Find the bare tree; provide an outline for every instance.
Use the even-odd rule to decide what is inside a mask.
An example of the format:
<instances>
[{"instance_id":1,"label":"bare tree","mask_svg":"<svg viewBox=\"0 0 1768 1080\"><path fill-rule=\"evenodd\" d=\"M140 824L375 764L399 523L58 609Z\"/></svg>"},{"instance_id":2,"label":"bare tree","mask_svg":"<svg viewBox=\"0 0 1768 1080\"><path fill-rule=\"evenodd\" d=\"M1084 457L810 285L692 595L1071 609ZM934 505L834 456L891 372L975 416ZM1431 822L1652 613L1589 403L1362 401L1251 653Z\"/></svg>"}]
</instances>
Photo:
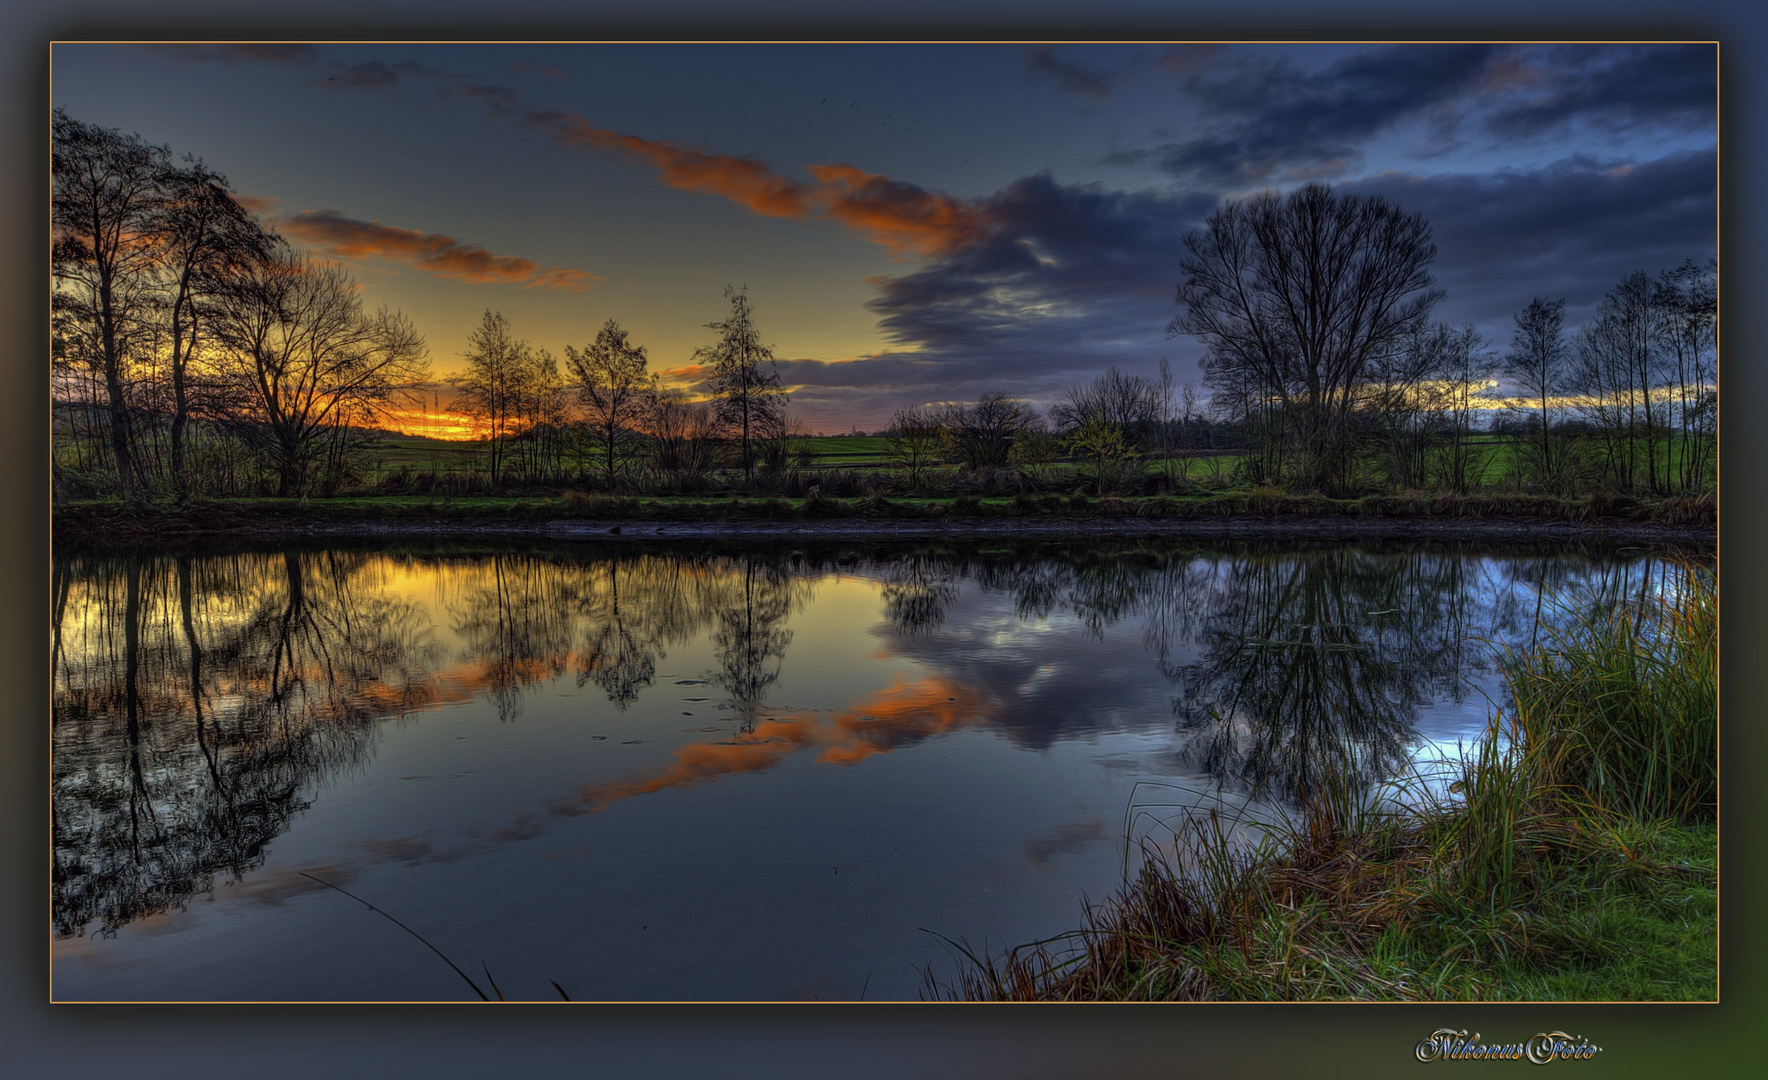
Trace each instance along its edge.
<instances>
[{"instance_id":1,"label":"bare tree","mask_svg":"<svg viewBox=\"0 0 1768 1080\"><path fill-rule=\"evenodd\" d=\"M1457 330L1444 327L1440 374L1441 413L1444 421L1446 444L1439 461L1440 473L1447 486L1463 495L1482 482L1485 456L1471 438L1477 413L1488 405L1495 361L1483 338L1470 323Z\"/></svg>"},{"instance_id":2,"label":"bare tree","mask_svg":"<svg viewBox=\"0 0 1768 1080\"><path fill-rule=\"evenodd\" d=\"M1565 394L1569 375L1569 351L1562 337L1565 299L1551 301L1536 296L1525 309L1514 316L1515 329L1510 350L1503 360L1503 372L1529 400L1538 402L1540 429L1536 447L1538 473L1544 486L1551 489L1560 483L1561 463L1554 458L1551 432L1555 397Z\"/></svg>"},{"instance_id":3,"label":"bare tree","mask_svg":"<svg viewBox=\"0 0 1768 1080\"><path fill-rule=\"evenodd\" d=\"M658 391L650 400L649 422L655 465L665 471L698 476L707 473L714 465L718 420L709 402L690 401L680 389Z\"/></svg>"},{"instance_id":4,"label":"bare tree","mask_svg":"<svg viewBox=\"0 0 1768 1080\"><path fill-rule=\"evenodd\" d=\"M960 460L971 469L1000 468L1008 465L1014 440L1036 417L1035 411L1025 402L998 392L984 395L972 405L951 407L944 416L944 427Z\"/></svg>"},{"instance_id":5,"label":"bare tree","mask_svg":"<svg viewBox=\"0 0 1768 1080\"><path fill-rule=\"evenodd\" d=\"M1427 271L1436 254L1428 225L1420 215L1407 215L1381 197L1341 196L1324 184L1309 184L1282 197L1270 192L1225 205L1212 214L1205 229L1188 234L1176 300L1183 312L1169 324L1169 333L1195 335L1209 349L1204 366L1218 388L1240 395L1247 412L1280 410L1296 441L1305 485L1342 483L1350 473L1348 421L1356 389L1369 362L1400 340L1442 296Z\"/></svg>"},{"instance_id":6,"label":"bare tree","mask_svg":"<svg viewBox=\"0 0 1768 1080\"><path fill-rule=\"evenodd\" d=\"M1661 352L1666 358L1666 373L1674 393L1681 448L1680 485L1687 491L1704 485L1711 462L1716 415L1717 369L1717 268L1716 259L1701 267L1689 260L1676 269L1663 272L1658 279L1653 300L1660 311Z\"/></svg>"},{"instance_id":7,"label":"bare tree","mask_svg":"<svg viewBox=\"0 0 1768 1080\"><path fill-rule=\"evenodd\" d=\"M508 320L499 312L485 311L480 327L468 336L467 370L449 380L459 393L454 409L482 423L488 440L488 473L494 487L502 475L509 440L521 427L522 400L529 390L527 384L533 373L533 353L527 342L513 337Z\"/></svg>"},{"instance_id":8,"label":"bare tree","mask_svg":"<svg viewBox=\"0 0 1768 1080\"><path fill-rule=\"evenodd\" d=\"M398 394L428 375L423 341L406 318L383 308L371 315L364 311L353 281L339 265L311 261L280 248L269 257L253 261L232 278L218 296L211 329L223 353L221 372L231 392L229 420L272 463L280 496L306 494L316 464L328 450L336 456Z\"/></svg>"},{"instance_id":9,"label":"bare tree","mask_svg":"<svg viewBox=\"0 0 1768 1080\"><path fill-rule=\"evenodd\" d=\"M1604 443L1607 468L1617 488L1631 493L1638 485L1642 458L1646 483L1653 492L1661 490L1657 449L1662 437L1667 400L1653 401L1653 391L1658 385L1663 312L1656 304L1653 282L1641 271L1625 277L1599 304L1594 317L1581 328L1574 342L1574 382L1584 402L1580 409L1597 428Z\"/></svg>"},{"instance_id":10,"label":"bare tree","mask_svg":"<svg viewBox=\"0 0 1768 1080\"><path fill-rule=\"evenodd\" d=\"M532 480L544 480L550 464L556 474L563 453L564 433L568 421L566 405L566 387L556 358L546 348L532 351L527 375L518 395L518 414L522 423L517 443L525 451L521 456L521 470Z\"/></svg>"},{"instance_id":11,"label":"bare tree","mask_svg":"<svg viewBox=\"0 0 1768 1080\"><path fill-rule=\"evenodd\" d=\"M226 277L248 262L268 255L273 237L235 200L225 178L196 159L183 168L168 168L160 177L162 196L152 222L159 242L170 295L167 300L172 413L170 423L170 473L180 492L187 490L188 480L184 436L192 409L188 367L198 348L200 319L207 314L202 306L225 285Z\"/></svg>"},{"instance_id":12,"label":"bare tree","mask_svg":"<svg viewBox=\"0 0 1768 1080\"><path fill-rule=\"evenodd\" d=\"M742 466L746 483L752 477L755 460L754 441L783 435L786 394L782 389L772 348L762 342L754 325L752 311L746 292L727 287L724 293L732 305L729 317L706 326L718 332L720 340L695 352L695 360L710 370L709 386L719 420L739 435Z\"/></svg>"},{"instance_id":13,"label":"bare tree","mask_svg":"<svg viewBox=\"0 0 1768 1080\"><path fill-rule=\"evenodd\" d=\"M1071 385L1065 389L1061 400L1050 408L1051 418L1060 430L1071 432L1095 419L1117 428L1131 446L1145 441L1154 433L1160 421L1162 405L1161 388L1142 376L1126 374L1113 367L1089 383Z\"/></svg>"},{"instance_id":14,"label":"bare tree","mask_svg":"<svg viewBox=\"0 0 1768 1080\"><path fill-rule=\"evenodd\" d=\"M651 410L652 381L647 372L646 348L632 344L626 331L610 318L598 333L594 341L581 352L566 345L567 364L603 457L605 481L610 488L616 483L617 459L623 446L631 441L640 422Z\"/></svg>"},{"instance_id":15,"label":"bare tree","mask_svg":"<svg viewBox=\"0 0 1768 1080\"><path fill-rule=\"evenodd\" d=\"M53 310L59 338L81 350L90 366L102 370L108 404L109 434L122 493L127 500L137 496L137 468L132 459L131 415L126 390L129 337L146 321L153 303L159 254L153 221L161 206L160 181L170 164L170 150L130 135L75 121L58 107L52 120L52 273L55 284Z\"/></svg>"},{"instance_id":16,"label":"bare tree","mask_svg":"<svg viewBox=\"0 0 1768 1080\"><path fill-rule=\"evenodd\" d=\"M945 455L948 434L945 417L931 410L915 408L896 411L886 438L884 457L894 467L903 472L909 491L917 490L928 472L937 466Z\"/></svg>"},{"instance_id":17,"label":"bare tree","mask_svg":"<svg viewBox=\"0 0 1768 1080\"><path fill-rule=\"evenodd\" d=\"M1414 326L1399 345L1373 358L1366 369L1358 404L1378 461L1384 467L1390 482L1397 488L1417 490L1426 486L1429 457L1437 433L1436 416L1443 399L1441 379L1450 342L1447 326L1430 327L1421 323Z\"/></svg>"}]
</instances>

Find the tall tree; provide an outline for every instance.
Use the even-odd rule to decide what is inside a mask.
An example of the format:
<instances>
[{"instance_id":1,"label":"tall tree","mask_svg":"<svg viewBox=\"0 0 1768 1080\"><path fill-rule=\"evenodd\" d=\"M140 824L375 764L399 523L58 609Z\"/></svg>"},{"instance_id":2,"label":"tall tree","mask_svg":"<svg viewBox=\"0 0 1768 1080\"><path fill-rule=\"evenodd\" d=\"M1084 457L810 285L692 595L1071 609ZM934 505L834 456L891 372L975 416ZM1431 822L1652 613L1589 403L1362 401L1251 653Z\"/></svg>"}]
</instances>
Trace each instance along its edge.
<instances>
[{"instance_id":1,"label":"tall tree","mask_svg":"<svg viewBox=\"0 0 1768 1080\"><path fill-rule=\"evenodd\" d=\"M647 372L646 348L632 343L627 332L610 317L593 342L580 352L567 345L567 363L596 439L604 464L605 483L614 487L620 448L629 441L650 410L651 380Z\"/></svg>"},{"instance_id":2,"label":"tall tree","mask_svg":"<svg viewBox=\"0 0 1768 1080\"><path fill-rule=\"evenodd\" d=\"M167 168L160 180L162 195L153 223L162 250L163 270L167 277L172 414L170 425L170 458L172 479L181 492L187 490L188 476L183 439L191 412L188 368L199 341L198 327L204 301L222 289L227 275L253 259L267 256L272 236L235 200L225 177L208 169L199 159L181 168Z\"/></svg>"},{"instance_id":3,"label":"tall tree","mask_svg":"<svg viewBox=\"0 0 1768 1080\"><path fill-rule=\"evenodd\" d=\"M1716 353L1717 269L1716 259L1702 267L1689 260L1676 269L1663 272L1657 280L1654 302L1660 310L1659 328L1668 377L1674 394L1681 446L1679 483L1688 491L1704 485L1711 462L1717 387Z\"/></svg>"},{"instance_id":4,"label":"tall tree","mask_svg":"<svg viewBox=\"0 0 1768 1080\"><path fill-rule=\"evenodd\" d=\"M1372 359L1366 370L1360 405L1367 431L1391 483L1405 491L1425 488L1431 451L1440 432L1436 419L1447 395L1446 356L1451 346L1450 331L1446 326L1417 324L1399 345Z\"/></svg>"},{"instance_id":5,"label":"tall tree","mask_svg":"<svg viewBox=\"0 0 1768 1080\"><path fill-rule=\"evenodd\" d=\"M1316 182L1282 196L1268 193L1225 205L1210 216L1205 229L1188 233L1176 301L1183 312L1169 324L1169 333L1194 335L1209 349L1204 365L1218 387L1236 389L1250 406L1279 409L1295 432L1302 465L1301 482L1310 486L1343 482L1349 471L1348 421L1355 390L1370 360L1396 344L1441 299L1427 270L1436 255L1428 223L1379 197L1343 196Z\"/></svg>"},{"instance_id":6,"label":"tall tree","mask_svg":"<svg viewBox=\"0 0 1768 1080\"><path fill-rule=\"evenodd\" d=\"M75 121L58 107L52 120L52 272L56 287L53 305L59 338L84 344L88 362L103 372L109 415L109 433L122 492L127 500L137 496L137 470L132 459L131 415L125 387L128 339L152 307L159 253L153 224L161 204L160 180L170 165L170 149L149 144L140 137Z\"/></svg>"},{"instance_id":7,"label":"tall tree","mask_svg":"<svg viewBox=\"0 0 1768 1080\"><path fill-rule=\"evenodd\" d=\"M783 434L787 394L783 391L772 348L762 342L754 325L751 306L745 291L729 287L724 292L732 307L726 319L706 325L719 334L719 341L696 352L695 360L710 370L709 386L720 421L739 435L742 465L746 483L753 475L755 441Z\"/></svg>"},{"instance_id":8,"label":"tall tree","mask_svg":"<svg viewBox=\"0 0 1768 1080\"><path fill-rule=\"evenodd\" d=\"M1581 327L1575 342L1574 380L1584 402L1582 410L1597 425L1606 444L1608 468L1617 487L1630 493L1638 486L1641 462L1649 490L1662 490L1657 450L1661 438L1667 401L1653 401L1653 391L1661 381L1662 310L1656 303L1653 282L1641 271L1624 277L1599 303L1594 317Z\"/></svg>"},{"instance_id":9,"label":"tall tree","mask_svg":"<svg viewBox=\"0 0 1768 1080\"><path fill-rule=\"evenodd\" d=\"M1036 419L1036 412L1028 403L997 392L984 395L971 405L951 407L945 419L945 427L963 464L973 469L1006 467L1009 463L1013 444L1017 436Z\"/></svg>"},{"instance_id":10,"label":"tall tree","mask_svg":"<svg viewBox=\"0 0 1768 1080\"><path fill-rule=\"evenodd\" d=\"M353 432L368 424L394 397L427 376L424 342L404 316L383 308L372 314L365 312L353 281L340 266L308 260L280 247L268 257L251 262L220 292L211 329L223 351L222 374L231 392L228 416L235 427L267 458L278 476L278 495L305 495L317 463L331 444L354 442Z\"/></svg>"},{"instance_id":11,"label":"tall tree","mask_svg":"<svg viewBox=\"0 0 1768 1080\"><path fill-rule=\"evenodd\" d=\"M1482 337L1471 323L1457 330L1443 327L1441 407L1447 439L1440 463L1443 480L1456 492L1465 494L1480 482L1484 455L1471 438L1476 413L1489 404L1487 395L1493 384L1492 376L1495 360Z\"/></svg>"},{"instance_id":12,"label":"tall tree","mask_svg":"<svg viewBox=\"0 0 1768 1080\"><path fill-rule=\"evenodd\" d=\"M488 441L488 469L490 481L494 487L501 477L509 440L521 426L522 405L533 364L532 350L526 341L514 337L503 313L487 309L479 328L468 335L467 370L449 380L459 393L455 409L483 423Z\"/></svg>"},{"instance_id":13,"label":"tall tree","mask_svg":"<svg viewBox=\"0 0 1768 1080\"><path fill-rule=\"evenodd\" d=\"M912 408L897 411L893 416L884 447L884 457L893 467L902 470L909 491L918 490L927 473L943 459L948 439L947 418L930 409Z\"/></svg>"},{"instance_id":14,"label":"tall tree","mask_svg":"<svg viewBox=\"0 0 1768 1080\"><path fill-rule=\"evenodd\" d=\"M1565 301L1535 297L1525 309L1514 316L1515 327L1510 351L1503 360L1503 372L1525 395L1539 404L1538 470L1544 486L1551 488L1559 483L1559 462L1553 457L1551 436L1553 399L1563 394L1567 386L1569 351L1562 337Z\"/></svg>"}]
</instances>

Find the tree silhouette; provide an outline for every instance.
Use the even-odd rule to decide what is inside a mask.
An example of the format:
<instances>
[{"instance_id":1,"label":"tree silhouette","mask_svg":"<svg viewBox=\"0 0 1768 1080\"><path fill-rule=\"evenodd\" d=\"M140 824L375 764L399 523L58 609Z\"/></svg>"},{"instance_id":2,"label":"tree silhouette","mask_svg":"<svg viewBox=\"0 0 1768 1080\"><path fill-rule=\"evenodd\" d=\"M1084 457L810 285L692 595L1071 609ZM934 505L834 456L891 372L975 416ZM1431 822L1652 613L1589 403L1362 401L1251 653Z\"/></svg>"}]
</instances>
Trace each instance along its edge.
<instances>
[{"instance_id":1,"label":"tree silhouette","mask_svg":"<svg viewBox=\"0 0 1768 1080\"><path fill-rule=\"evenodd\" d=\"M1211 385L1262 419L1269 440L1292 428L1304 486L1342 483L1350 470L1348 424L1354 391L1370 361L1399 342L1442 296L1427 271L1436 254L1428 224L1419 215L1407 215L1381 197L1344 196L1317 182L1280 196L1270 192L1225 205L1210 216L1205 229L1187 234L1176 301L1183 310L1168 327L1169 333L1195 336L1209 349L1203 365Z\"/></svg>"},{"instance_id":2,"label":"tree silhouette","mask_svg":"<svg viewBox=\"0 0 1768 1080\"><path fill-rule=\"evenodd\" d=\"M52 307L61 338L84 343L83 353L102 371L108 400L110 437L120 485L125 498L133 498L138 488L138 469L132 458L131 414L126 396L125 368L132 341L149 318L160 254L154 241L156 218L162 207L161 179L170 169L170 149L145 143L140 137L81 123L57 107L52 120L52 271L56 286Z\"/></svg>"},{"instance_id":3,"label":"tree silhouette","mask_svg":"<svg viewBox=\"0 0 1768 1080\"><path fill-rule=\"evenodd\" d=\"M218 297L212 332L225 353L221 371L231 394L229 422L274 463L280 496L305 495L317 465L328 452L334 456L397 395L428 375L423 340L404 317L384 308L367 314L348 274L338 265L315 262L279 246L266 258L250 260L246 268L229 279Z\"/></svg>"},{"instance_id":4,"label":"tree silhouette","mask_svg":"<svg viewBox=\"0 0 1768 1080\"><path fill-rule=\"evenodd\" d=\"M746 293L727 286L725 294L731 305L731 314L722 321L706 324L720 335L716 343L696 351L695 360L710 371L708 383L720 421L738 434L745 481L752 479L755 457L753 445L756 440L778 438L784 434L786 395L782 389L772 348L762 342L754 325L751 306Z\"/></svg>"},{"instance_id":5,"label":"tree silhouette","mask_svg":"<svg viewBox=\"0 0 1768 1080\"><path fill-rule=\"evenodd\" d=\"M604 463L605 482L611 487L615 484L617 456L623 443L631 440L637 427L650 411L649 392L652 385L646 371L646 349L631 343L627 332L610 318L598 333L594 341L581 352L566 346L567 364L574 379L591 428L596 432Z\"/></svg>"}]
</instances>

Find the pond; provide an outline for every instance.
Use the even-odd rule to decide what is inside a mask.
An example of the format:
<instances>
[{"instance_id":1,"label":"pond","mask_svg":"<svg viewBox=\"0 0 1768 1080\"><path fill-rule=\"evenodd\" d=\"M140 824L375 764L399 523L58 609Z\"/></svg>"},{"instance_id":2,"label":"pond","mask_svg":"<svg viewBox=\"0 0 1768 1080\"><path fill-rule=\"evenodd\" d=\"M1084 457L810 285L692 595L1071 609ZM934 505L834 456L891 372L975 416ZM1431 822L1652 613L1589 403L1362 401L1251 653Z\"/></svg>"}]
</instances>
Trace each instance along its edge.
<instances>
[{"instance_id":1,"label":"pond","mask_svg":"<svg viewBox=\"0 0 1768 1080\"><path fill-rule=\"evenodd\" d=\"M58 1001L475 1000L469 982L521 999L654 1001L913 1000L955 964L952 941L996 951L1080 926L1083 901L1109 897L1164 813L1135 803L1294 806L1327 769L1373 783L1478 739L1502 690L1494 649L1531 640L1556 594L1600 597L1650 588L1668 565L1643 551L1093 542L1031 546L455 546L82 554L53 566L53 992Z\"/></svg>"}]
</instances>

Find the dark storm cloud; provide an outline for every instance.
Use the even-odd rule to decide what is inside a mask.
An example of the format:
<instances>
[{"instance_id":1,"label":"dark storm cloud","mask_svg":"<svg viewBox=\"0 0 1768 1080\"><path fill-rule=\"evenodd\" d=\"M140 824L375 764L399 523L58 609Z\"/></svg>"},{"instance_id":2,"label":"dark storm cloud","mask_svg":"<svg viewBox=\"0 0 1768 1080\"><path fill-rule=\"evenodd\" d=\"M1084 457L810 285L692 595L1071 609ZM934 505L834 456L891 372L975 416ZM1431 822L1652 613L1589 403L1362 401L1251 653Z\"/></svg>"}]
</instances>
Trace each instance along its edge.
<instances>
[{"instance_id":1,"label":"dark storm cloud","mask_svg":"<svg viewBox=\"0 0 1768 1080\"><path fill-rule=\"evenodd\" d=\"M1272 180L1293 180L1338 175L1361 160L1361 143L1396 122L1425 113L1477 86L1499 50L1492 45L1389 46L1347 57L1318 72L1302 72L1287 61L1247 59L1189 67L1183 85L1203 107L1207 130L1198 137L1149 149L1117 151L1105 159L1107 163L1128 164L1150 161L1175 176L1215 186L1243 188Z\"/></svg>"},{"instance_id":2,"label":"dark storm cloud","mask_svg":"<svg viewBox=\"0 0 1768 1080\"><path fill-rule=\"evenodd\" d=\"M1059 60L1048 46L1032 47L1027 53L1025 60L1027 71L1030 75L1052 77L1062 91L1084 95L1100 100L1108 98L1121 78L1121 73L1102 72L1077 62Z\"/></svg>"},{"instance_id":3,"label":"dark storm cloud","mask_svg":"<svg viewBox=\"0 0 1768 1080\"><path fill-rule=\"evenodd\" d=\"M1650 45L1623 46L1558 46L1519 48L1494 74L1494 92L1508 91L1500 107L1486 119L1486 127L1497 136L1509 138L1543 135L1579 119L1613 131L1659 123L1695 129L1713 127L1716 117L1717 63L1713 45Z\"/></svg>"},{"instance_id":4,"label":"dark storm cloud","mask_svg":"<svg viewBox=\"0 0 1768 1080\"><path fill-rule=\"evenodd\" d=\"M1184 359L1197 350L1165 338L1183 233L1199 224L1216 202L1215 196L1109 191L1093 185L1069 187L1039 174L1018 181L979 205L991 226L987 236L904 275L875 280L879 295L868 305L879 315L882 332L902 349L838 364L798 361L782 365L782 377L794 390L794 406L851 401L881 424L897 406L973 399L985 393L1002 391L1047 403L1068 383L1091 377L1112 365L1150 375L1162 355L1172 354L1180 381L1188 377Z\"/></svg>"},{"instance_id":5,"label":"dark storm cloud","mask_svg":"<svg viewBox=\"0 0 1768 1080\"><path fill-rule=\"evenodd\" d=\"M1185 231L1199 227L1217 202L1213 196L1115 192L1092 186L1064 186L1042 175L1023 179L983 203L995 229L987 239L900 276L880 279L871 306L898 351L844 363L795 362L781 367L798 407L849 402L876 428L898 407L941 400L970 400L1000 389L1046 403L1066 384L1092 377L1109 366L1148 375L1163 354L1170 356L1179 382L1194 378L1198 347L1189 339L1166 339ZM1535 296L1566 297L1573 323L1623 276L1635 270L1659 271L1715 251L1715 154L1709 151L1673 154L1634 165L1573 156L1539 169L1425 176L1390 172L1339 186L1345 194L1382 195L1430 221L1439 253L1433 272L1448 294L1435 316L1448 322L1475 322L1501 347L1508 342L1511 315Z\"/></svg>"},{"instance_id":6,"label":"dark storm cloud","mask_svg":"<svg viewBox=\"0 0 1768 1080\"><path fill-rule=\"evenodd\" d=\"M1716 251L1716 152L1709 150L1670 155L1637 164L1603 162L1578 154L1537 170L1508 170L1478 175L1414 176L1387 172L1340 188L1349 193L1383 195L1430 221L1439 253L1435 274L1449 293L1438 316L1500 327L1507 340L1509 315L1535 296L1566 297L1572 322L1628 272L1665 270L1687 259L1703 261Z\"/></svg>"}]
</instances>

